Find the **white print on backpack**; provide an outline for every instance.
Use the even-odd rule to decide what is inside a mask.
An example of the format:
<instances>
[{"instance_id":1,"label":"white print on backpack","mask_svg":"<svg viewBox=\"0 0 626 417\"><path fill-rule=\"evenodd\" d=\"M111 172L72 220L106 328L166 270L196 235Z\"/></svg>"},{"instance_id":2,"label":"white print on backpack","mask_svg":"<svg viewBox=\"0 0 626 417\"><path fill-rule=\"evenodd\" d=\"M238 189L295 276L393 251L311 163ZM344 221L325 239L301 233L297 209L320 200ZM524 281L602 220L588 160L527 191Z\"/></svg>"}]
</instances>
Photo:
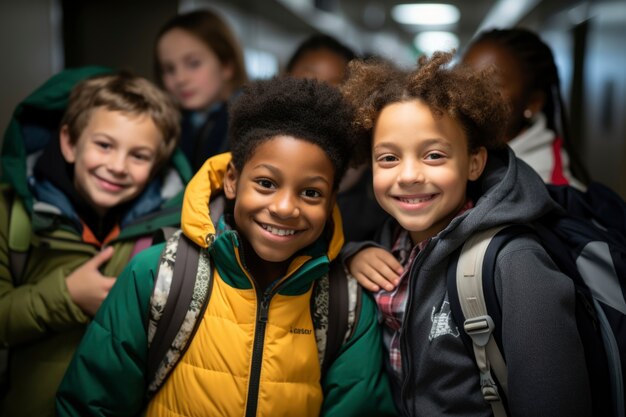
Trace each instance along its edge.
<instances>
[{"instance_id":1,"label":"white print on backpack","mask_svg":"<svg viewBox=\"0 0 626 417\"><path fill-rule=\"evenodd\" d=\"M450 306L448 300L444 300L439 312L437 312L437 306L433 307L431 315L432 327L429 336L429 341L433 341L435 338L446 335L450 335L454 337L459 337L459 331L455 324L452 320Z\"/></svg>"}]
</instances>

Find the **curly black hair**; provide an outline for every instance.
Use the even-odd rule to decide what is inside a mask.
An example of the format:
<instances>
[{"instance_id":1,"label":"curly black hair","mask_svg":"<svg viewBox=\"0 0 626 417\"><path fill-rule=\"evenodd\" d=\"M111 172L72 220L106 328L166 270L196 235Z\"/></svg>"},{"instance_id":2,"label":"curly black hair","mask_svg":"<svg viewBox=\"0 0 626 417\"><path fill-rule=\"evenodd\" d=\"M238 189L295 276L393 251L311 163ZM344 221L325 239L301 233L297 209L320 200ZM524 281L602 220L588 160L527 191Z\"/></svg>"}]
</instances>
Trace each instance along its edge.
<instances>
[{"instance_id":1,"label":"curly black hair","mask_svg":"<svg viewBox=\"0 0 626 417\"><path fill-rule=\"evenodd\" d=\"M458 122L467 136L469 151L474 153L481 145L489 149L496 149L504 146L504 127L508 114L508 110L499 91L491 84L489 72L477 72L463 66L449 66L454 53L436 52L430 57L424 56L420 57L417 68L411 71L403 71L386 62L374 61L368 62L352 61L349 67L350 71L349 78L341 88L347 99L356 109L355 127L365 139L365 145L369 147L372 133L377 119L384 107L393 103L419 100L428 105L435 114L447 115Z\"/></svg>"},{"instance_id":2,"label":"curly black hair","mask_svg":"<svg viewBox=\"0 0 626 417\"><path fill-rule=\"evenodd\" d=\"M344 99L341 93L335 88L327 84L311 79L299 79L288 77L281 77L249 83L244 87L241 93L230 106L229 137L233 165L240 171L259 145L278 135L292 136L317 145L325 151L335 168L335 185L336 189L348 166L355 141L351 125L355 115L353 109Z\"/></svg>"}]
</instances>

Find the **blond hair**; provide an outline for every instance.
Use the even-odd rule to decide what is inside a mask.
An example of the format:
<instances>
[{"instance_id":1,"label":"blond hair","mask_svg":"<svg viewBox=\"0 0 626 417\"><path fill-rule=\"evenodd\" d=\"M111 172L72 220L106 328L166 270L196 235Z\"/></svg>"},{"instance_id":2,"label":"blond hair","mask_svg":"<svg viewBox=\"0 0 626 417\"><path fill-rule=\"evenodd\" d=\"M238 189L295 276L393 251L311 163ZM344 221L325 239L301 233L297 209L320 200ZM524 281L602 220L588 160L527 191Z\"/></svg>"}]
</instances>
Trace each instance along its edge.
<instances>
[{"instance_id":1,"label":"blond hair","mask_svg":"<svg viewBox=\"0 0 626 417\"><path fill-rule=\"evenodd\" d=\"M148 115L152 120L163 137L157 152L155 170L167 161L172 154L180 138L180 114L173 100L155 85L146 79L126 73L117 73L98 76L84 80L75 86L71 92L66 111L61 122L62 127L67 125L70 143L75 144L87 125L94 109L102 107L110 111L117 111L133 115Z\"/></svg>"}]
</instances>

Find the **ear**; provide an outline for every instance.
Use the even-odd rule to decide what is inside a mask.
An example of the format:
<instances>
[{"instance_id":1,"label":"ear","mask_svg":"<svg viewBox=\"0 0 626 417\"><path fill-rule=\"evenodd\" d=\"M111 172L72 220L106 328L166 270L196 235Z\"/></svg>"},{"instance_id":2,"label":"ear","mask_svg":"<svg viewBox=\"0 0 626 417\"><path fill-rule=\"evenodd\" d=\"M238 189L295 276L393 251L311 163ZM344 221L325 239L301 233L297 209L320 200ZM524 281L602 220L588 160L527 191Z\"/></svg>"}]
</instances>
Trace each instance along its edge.
<instances>
[{"instance_id":1,"label":"ear","mask_svg":"<svg viewBox=\"0 0 626 417\"><path fill-rule=\"evenodd\" d=\"M229 162L224 179L224 193L227 199L234 200L236 195L238 179L239 179L239 173L232 162Z\"/></svg>"},{"instance_id":2,"label":"ear","mask_svg":"<svg viewBox=\"0 0 626 417\"><path fill-rule=\"evenodd\" d=\"M221 73L222 71L222 78L227 81L231 81L233 79L234 75L234 67L233 62L223 63Z\"/></svg>"},{"instance_id":3,"label":"ear","mask_svg":"<svg viewBox=\"0 0 626 417\"><path fill-rule=\"evenodd\" d=\"M545 92L538 90L536 90L531 93L527 104L525 108L531 111L532 115L534 115L538 112L544 107L546 99Z\"/></svg>"},{"instance_id":4,"label":"ear","mask_svg":"<svg viewBox=\"0 0 626 417\"><path fill-rule=\"evenodd\" d=\"M487 157L488 153L485 147L480 147L476 152L470 153L469 158L469 169L468 178L470 181L474 181L478 179L481 175L485 167L487 161Z\"/></svg>"},{"instance_id":5,"label":"ear","mask_svg":"<svg viewBox=\"0 0 626 417\"><path fill-rule=\"evenodd\" d=\"M70 163L74 163L76 159L76 144L72 144L70 138L69 129L67 125L63 125L61 129L59 135L60 145L61 151L66 162Z\"/></svg>"}]
</instances>

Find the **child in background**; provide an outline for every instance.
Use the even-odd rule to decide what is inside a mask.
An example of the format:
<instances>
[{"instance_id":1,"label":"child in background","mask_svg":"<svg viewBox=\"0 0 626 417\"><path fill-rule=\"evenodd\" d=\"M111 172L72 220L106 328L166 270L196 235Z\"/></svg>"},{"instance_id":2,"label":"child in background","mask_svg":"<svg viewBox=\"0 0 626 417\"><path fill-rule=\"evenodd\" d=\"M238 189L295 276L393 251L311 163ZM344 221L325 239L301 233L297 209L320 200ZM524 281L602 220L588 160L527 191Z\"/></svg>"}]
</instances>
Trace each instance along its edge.
<instances>
[{"instance_id":1,"label":"child in background","mask_svg":"<svg viewBox=\"0 0 626 417\"><path fill-rule=\"evenodd\" d=\"M352 155L352 167L349 168L340 185L337 200L342 215L344 234L346 242L367 240L372 238L388 217L375 200L371 186L372 180L368 154L361 152L357 149ZM334 38L328 35L316 34L306 39L296 50L290 59L286 68L286 75L298 78L311 78L326 82L334 86L339 87L345 79L349 62L356 58L356 54L349 48Z\"/></svg>"},{"instance_id":2,"label":"child in background","mask_svg":"<svg viewBox=\"0 0 626 417\"><path fill-rule=\"evenodd\" d=\"M446 272L453 254L475 232L503 224L528 223L555 208L542 181L530 167L517 159L503 139L507 117L505 105L486 73L476 73L464 66L449 67L452 54L436 53L429 59L422 57L418 69L408 73L395 71L382 64L353 63L351 75L344 86L346 96L357 108L357 124L371 140L374 190L378 202L394 219L384 226L378 244L368 243L346 249L345 257L351 273L362 285L374 291L382 319L388 369L398 407L405 416L489 416L493 412L481 393L481 381L473 353L467 349L451 314L446 284ZM508 370L508 410L512 416L591 416L591 399L583 349L576 325L574 283L559 271L541 245L531 235L521 234L501 248L496 260L495 285L502 310L502 342Z\"/></svg>"},{"instance_id":3,"label":"child in background","mask_svg":"<svg viewBox=\"0 0 626 417\"><path fill-rule=\"evenodd\" d=\"M559 185L569 184L583 191L589 182L589 176L579 159L579 154L572 146L568 133L569 128L564 105L561 97L558 71L551 49L534 33L525 29L513 28L511 29L495 29L479 34L462 56L462 63L478 70L495 68L495 78L504 97L511 110L510 118L507 124L505 140L517 156L532 167L542 178L544 182Z\"/></svg>"},{"instance_id":4,"label":"child in background","mask_svg":"<svg viewBox=\"0 0 626 417\"><path fill-rule=\"evenodd\" d=\"M4 139L2 159L6 184L0 197L0 343L9 348L8 390L0 400L0 416L53 416L56 390L87 325L132 255L146 244L155 229L180 223L175 213L162 209L166 206L176 207L174 197L182 198L183 185L190 176L190 170L182 154L168 163L178 141L180 118L176 105L156 86L144 79L125 74L102 74L105 70L97 68L83 68L61 72L23 102L17 110ZM9 232L16 224L22 229L29 247L25 264L17 274ZM67 102L68 87L83 79L73 88L64 115L57 113ZM25 218L18 216L17 201Z\"/></svg>"},{"instance_id":5,"label":"child in background","mask_svg":"<svg viewBox=\"0 0 626 417\"><path fill-rule=\"evenodd\" d=\"M163 26L156 37L154 60L156 79L177 101L183 112L181 148L191 164L194 172L211 156L227 150L227 137L228 115L227 102L247 80L241 47L231 29L222 17L210 10L199 10L175 16Z\"/></svg>"},{"instance_id":6,"label":"child in background","mask_svg":"<svg viewBox=\"0 0 626 417\"><path fill-rule=\"evenodd\" d=\"M291 76L298 78L311 78L320 80L328 83L334 86L341 86L347 75L347 67L349 62L356 58L356 54L349 48L331 36L320 34L316 34L311 36L301 43L290 58L286 67L286 73Z\"/></svg>"},{"instance_id":7,"label":"child in background","mask_svg":"<svg viewBox=\"0 0 626 417\"><path fill-rule=\"evenodd\" d=\"M296 416L386 416L395 412L383 366L382 347L374 302L364 295L354 331L322 378L310 306L313 284L327 274L330 261L335 258L342 244L341 221L334 205L336 193L354 143L350 128L352 113L338 90L320 82L285 77L249 84L233 104L229 129L232 153L211 157L188 185L183 206L182 227L185 237L202 248L196 279L207 283L206 271L212 271L210 297L197 328L180 359L158 391L147 404L147 415ZM107 416L138 415L146 405L148 345L148 312L162 246L156 246L138 255L118 280L87 333L66 374L57 397L57 416Z\"/></svg>"}]
</instances>

